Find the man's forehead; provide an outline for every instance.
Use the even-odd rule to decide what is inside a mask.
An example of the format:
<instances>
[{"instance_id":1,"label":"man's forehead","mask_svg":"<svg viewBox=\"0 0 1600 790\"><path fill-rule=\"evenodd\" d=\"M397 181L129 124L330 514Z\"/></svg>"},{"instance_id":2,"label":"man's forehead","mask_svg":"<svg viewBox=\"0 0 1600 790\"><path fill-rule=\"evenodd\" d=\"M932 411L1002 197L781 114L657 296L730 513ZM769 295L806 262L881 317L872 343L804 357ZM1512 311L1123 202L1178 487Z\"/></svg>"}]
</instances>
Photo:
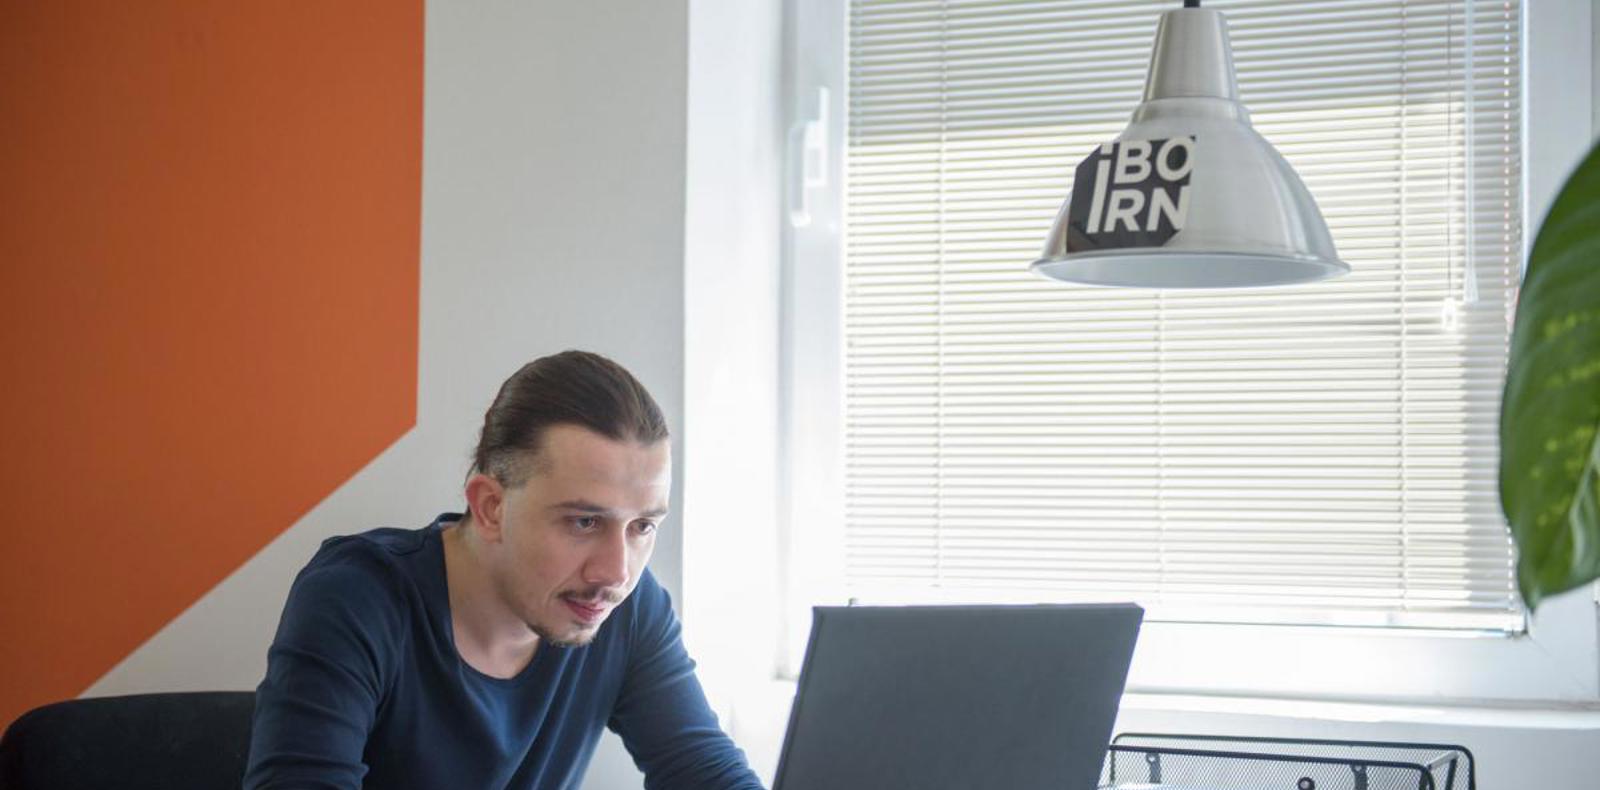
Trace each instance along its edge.
<instances>
[{"instance_id":1,"label":"man's forehead","mask_svg":"<svg viewBox=\"0 0 1600 790\"><path fill-rule=\"evenodd\" d=\"M671 468L671 449L669 440L646 444L630 440L615 440L585 428L562 424L547 430L533 459L532 474L558 480L581 481L636 485L657 485L670 484Z\"/></svg>"}]
</instances>

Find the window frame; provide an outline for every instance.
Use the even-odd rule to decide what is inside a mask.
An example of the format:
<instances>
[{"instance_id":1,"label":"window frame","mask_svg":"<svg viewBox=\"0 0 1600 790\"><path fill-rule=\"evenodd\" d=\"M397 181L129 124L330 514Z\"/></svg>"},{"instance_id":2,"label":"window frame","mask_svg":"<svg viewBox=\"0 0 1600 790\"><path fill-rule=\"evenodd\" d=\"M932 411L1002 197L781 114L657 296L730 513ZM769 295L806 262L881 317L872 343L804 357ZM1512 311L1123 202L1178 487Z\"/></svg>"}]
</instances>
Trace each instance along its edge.
<instances>
[{"instance_id":1,"label":"window frame","mask_svg":"<svg viewBox=\"0 0 1600 790\"><path fill-rule=\"evenodd\" d=\"M777 675L796 678L808 633L811 602L843 602L843 353L843 186L846 143L848 0L788 0L790 25L786 33L785 108L791 131L820 116L826 120L822 177L785 185L789 203L784 232L780 366L780 523L782 620ZM1577 591L1550 601L1518 633L1204 623L1146 622L1129 680L1130 692L1250 694L1346 699L1600 702L1600 609L1595 592ZM1546 0L1522 3L1523 195L1524 250L1531 247L1533 232L1572 164L1582 155L1591 136L1589 94L1573 97L1572 75L1591 73L1591 13L1583 0ZM800 178L804 151L791 150L788 180ZM826 112L817 112L818 87L826 89ZM808 223L791 221L801 200Z\"/></svg>"}]
</instances>

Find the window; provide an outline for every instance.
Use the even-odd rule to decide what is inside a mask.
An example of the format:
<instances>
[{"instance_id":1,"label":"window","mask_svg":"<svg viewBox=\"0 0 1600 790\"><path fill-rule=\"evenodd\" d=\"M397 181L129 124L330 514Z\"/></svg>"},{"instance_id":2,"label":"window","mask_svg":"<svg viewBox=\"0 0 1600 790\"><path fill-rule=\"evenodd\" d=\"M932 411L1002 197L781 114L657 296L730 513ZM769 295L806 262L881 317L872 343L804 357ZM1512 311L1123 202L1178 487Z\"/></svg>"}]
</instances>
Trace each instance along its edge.
<instances>
[{"instance_id":1,"label":"window","mask_svg":"<svg viewBox=\"0 0 1600 790\"><path fill-rule=\"evenodd\" d=\"M851 593L864 598L1137 598L1159 619L1519 628L1509 542L1498 507L1494 432L1519 258L1517 13L1505 2L1221 3L1230 18L1242 95L1258 129L1295 165L1318 200L1353 274L1338 280L1270 291L1172 292L1063 286L1034 277L1021 265L1035 255L1080 158L1121 131L1142 87L1158 4L894 2L852 2L845 267L846 575Z\"/></svg>"},{"instance_id":2,"label":"window","mask_svg":"<svg viewBox=\"0 0 1600 790\"><path fill-rule=\"evenodd\" d=\"M792 540L791 618L800 623L805 602L851 597L870 602L1138 600L1151 611L1144 641L1190 657L1186 668L1167 657L1134 672L1143 685L1361 694L1382 687L1359 657L1390 656L1396 694L1477 694L1474 683L1424 677L1442 651L1499 668L1525 627L1513 590L1511 550L1497 502L1497 407L1522 252L1522 10L1519 3L1454 0L1205 3L1228 15L1242 97L1255 125L1295 167L1317 199L1352 274L1335 281L1262 291L1164 292L1085 288L1040 280L1026 272L1083 156L1120 132L1140 97L1157 16L1177 2L848 0L843 15L844 160L837 281L811 271L826 231L798 227L791 234L797 313L808 316L829 298L843 330L834 344L791 331L797 391L799 422L834 429L836 455L801 446L790 465L800 471L822 458L834 471L795 482L796 502L828 489L833 509L796 505L790 518L806 518L807 541ZM1261 666L1315 651L1318 667L1262 674ZM1509 696L1570 696L1572 685L1510 692ZM816 443L815 431L795 430L790 445Z\"/></svg>"}]
</instances>

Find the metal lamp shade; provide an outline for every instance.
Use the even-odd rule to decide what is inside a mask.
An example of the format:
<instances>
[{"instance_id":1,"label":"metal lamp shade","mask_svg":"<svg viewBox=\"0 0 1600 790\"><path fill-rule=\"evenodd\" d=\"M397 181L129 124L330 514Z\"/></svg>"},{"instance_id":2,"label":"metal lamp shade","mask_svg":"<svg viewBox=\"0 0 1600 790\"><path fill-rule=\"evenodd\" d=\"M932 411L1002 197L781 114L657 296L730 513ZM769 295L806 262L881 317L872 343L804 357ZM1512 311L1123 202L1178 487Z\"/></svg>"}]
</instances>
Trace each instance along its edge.
<instances>
[{"instance_id":1,"label":"metal lamp shade","mask_svg":"<svg viewBox=\"0 0 1600 790\"><path fill-rule=\"evenodd\" d=\"M1312 196L1282 156L1251 127L1247 111L1239 101L1225 18L1217 11L1185 7L1162 14L1144 96L1127 129L1114 141L1102 146L1079 166L1075 186L1051 229L1042 257L1030 267L1045 277L1091 285L1182 288L1226 288L1304 283L1346 273L1350 267L1338 259L1332 239Z\"/></svg>"}]
</instances>

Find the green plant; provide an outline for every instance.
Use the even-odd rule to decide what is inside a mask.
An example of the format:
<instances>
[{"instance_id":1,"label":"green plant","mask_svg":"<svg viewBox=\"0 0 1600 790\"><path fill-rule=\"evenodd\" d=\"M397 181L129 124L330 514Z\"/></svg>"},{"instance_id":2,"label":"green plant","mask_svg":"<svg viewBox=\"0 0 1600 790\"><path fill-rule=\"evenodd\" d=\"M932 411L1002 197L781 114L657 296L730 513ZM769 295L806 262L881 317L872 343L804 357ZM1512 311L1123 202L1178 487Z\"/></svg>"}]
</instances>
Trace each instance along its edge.
<instances>
[{"instance_id":1,"label":"green plant","mask_svg":"<svg viewBox=\"0 0 1600 790\"><path fill-rule=\"evenodd\" d=\"M1500 496L1518 553L1517 575L1520 592L1530 611L1546 598L1600 578L1600 348L1600 145L1594 147L1564 185L1537 234L1517 306L1500 422Z\"/></svg>"}]
</instances>

